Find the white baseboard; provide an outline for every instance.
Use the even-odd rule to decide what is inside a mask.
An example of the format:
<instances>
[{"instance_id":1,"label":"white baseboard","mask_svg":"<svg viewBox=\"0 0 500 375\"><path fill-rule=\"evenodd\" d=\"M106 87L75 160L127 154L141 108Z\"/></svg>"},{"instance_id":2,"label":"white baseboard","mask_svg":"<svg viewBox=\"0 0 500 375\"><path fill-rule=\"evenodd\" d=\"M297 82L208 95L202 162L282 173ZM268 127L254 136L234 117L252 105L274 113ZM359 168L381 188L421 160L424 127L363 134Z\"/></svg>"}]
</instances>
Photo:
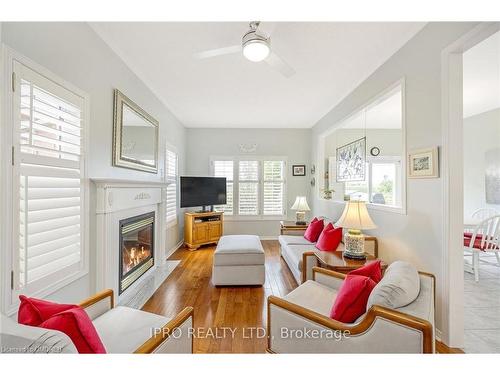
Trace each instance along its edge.
<instances>
[{"instance_id":1,"label":"white baseboard","mask_svg":"<svg viewBox=\"0 0 500 375\"><path fill-rule=\"evenodd\" d=\"M173 247L169 250L166 256L166 258L170 257L173 253L181 247L183 246L184 242L185 241L181 240Z\"/></svg>"},{"instance_id":2,"label":"white baseboard","mask_svg":"<svg viewBox=\"0 0 500 375\"><path fill-rule=\"evenodd\" d=\"M260 240L278 240L278 236L259 236Z\"/></svg>"}]
</instances>

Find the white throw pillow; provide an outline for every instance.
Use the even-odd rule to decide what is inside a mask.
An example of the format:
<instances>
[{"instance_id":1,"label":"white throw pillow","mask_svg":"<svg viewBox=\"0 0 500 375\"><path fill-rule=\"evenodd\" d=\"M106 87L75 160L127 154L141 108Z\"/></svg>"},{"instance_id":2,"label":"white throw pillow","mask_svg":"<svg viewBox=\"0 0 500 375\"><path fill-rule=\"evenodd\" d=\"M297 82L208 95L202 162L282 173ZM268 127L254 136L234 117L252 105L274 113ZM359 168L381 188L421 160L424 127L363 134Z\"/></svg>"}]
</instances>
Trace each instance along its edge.
<instances>
[{"instance_id":1,"label":"white throw pillow","mask_svg":"<svg viewBox=\"0 0 500 375\"><path fill-rule=\"evenodd\" d=\"M379 305L390 308L396 309L407 305L411 303L418 297L420 290L420 278L418 272L414 266L407 262L401 261L396 261L387 268L382 279L375 287L370 294L367 304L367 310L373 305Z\"/></svg>"}]
</instances>

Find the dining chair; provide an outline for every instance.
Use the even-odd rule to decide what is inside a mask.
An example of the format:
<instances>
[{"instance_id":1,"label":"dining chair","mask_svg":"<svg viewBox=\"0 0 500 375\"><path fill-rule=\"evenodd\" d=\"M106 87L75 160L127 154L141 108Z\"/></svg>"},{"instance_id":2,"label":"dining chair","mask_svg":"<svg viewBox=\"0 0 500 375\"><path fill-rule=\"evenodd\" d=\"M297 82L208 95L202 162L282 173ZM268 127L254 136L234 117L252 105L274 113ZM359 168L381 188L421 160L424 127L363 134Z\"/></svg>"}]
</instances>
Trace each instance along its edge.
<instances>
[{"instance_id":1,"label":"dining chair","mask_svg":"<svg viewBox=\"0 0 500 375\"><path fill-rule=\"evenodd\" d=\"M500 215L494 215L483 220L475 227L472 233L464 233L464 255L472 255L472 271L475 277L475 281L479 281L479 263L481 254L494 253L496 257L498 265L500 266Z\"/></svg>"},{"instance_id":2,"label":"dining chair","mask_svg":"<svg viewBox=\"0 0 500 375\"><path fill-rule=\"evenodd\" d=\"M493 208L481 208L474 211L471 215L473 219L480 220L484 220L490 217L495 216L500 214L500 211L497 210Z\"/></svg>"}]
</instances>

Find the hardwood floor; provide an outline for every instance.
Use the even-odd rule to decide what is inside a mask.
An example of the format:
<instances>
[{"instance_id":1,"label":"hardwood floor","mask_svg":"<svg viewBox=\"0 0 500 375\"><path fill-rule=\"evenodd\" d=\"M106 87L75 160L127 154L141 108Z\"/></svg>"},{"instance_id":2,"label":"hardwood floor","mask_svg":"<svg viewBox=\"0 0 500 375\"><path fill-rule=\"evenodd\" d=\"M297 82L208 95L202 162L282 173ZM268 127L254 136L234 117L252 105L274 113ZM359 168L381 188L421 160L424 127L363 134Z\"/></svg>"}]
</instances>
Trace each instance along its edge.
<instances>
[{"instance_id":1,"label":"hardwood floor","mask_svg":"<svg viewBox=\"0 0 500 375\"><path fill-rule=\"evenodd\" d=\"M266 284L262 287L216 287L211 284L212 262L214 246L202 247L195 251L182 248L176 251L169 259L182 261L144 306L143 310L167 316L173 316L187 306L194 306L194 325L196 337L194 341L194 353L266 353L266 337L258 337L266 326L267 312L266 300L269 295L284 296L298 285L284 261L279 257L279 243L275 241L262 241L266 258ZM464 353L460 349L450 348L436 340L436 352L441 353ZM259 327L261 332L255 331Z\"/></svg>"},{"instance_id":2,"label":"hardwood floor","mask_svg":"<svg viewBox=\"0 0 500 375\"><path fill-rule=\"evenodd\" d=\"M169 259L182 261L179 265L148 301L144 306L143 310L168 316L173 316L187 306L194 306L194 325L196 336L194 340L194 353L265 353L266 347L266 340L263 334L266 325L267 313L266 301L269 295L283 296L297 287L297 283L284 261L279 257L279 243L275 241L262 241L266 258L266 282L263 287L216 287L211 284L212 262L214 246L202 247L195 251L190 251L185 248L178 249Z\"/></svg>"}]
</instances>

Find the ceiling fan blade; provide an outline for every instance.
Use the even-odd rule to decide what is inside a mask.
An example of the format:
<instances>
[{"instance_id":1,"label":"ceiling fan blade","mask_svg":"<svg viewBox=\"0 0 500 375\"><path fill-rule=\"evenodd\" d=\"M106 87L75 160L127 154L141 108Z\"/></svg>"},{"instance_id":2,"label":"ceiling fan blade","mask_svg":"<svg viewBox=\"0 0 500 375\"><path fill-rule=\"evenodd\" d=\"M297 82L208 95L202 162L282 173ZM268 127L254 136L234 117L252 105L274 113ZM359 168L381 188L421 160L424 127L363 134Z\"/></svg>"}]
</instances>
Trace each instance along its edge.
<instances>
[{"instance_id":1,"label":"ceiling fan blade","mask_svg":"<svg viewBox=\"0 0 500 375\"><path fill-rule=\"evenodd\" d=\"M242 45L232 45L234 46L230 46L216 49L208 50L196 53L194 55L195 58L200 59L210 58L218 56L236 53L241 52L242 47L240 46Z\"/></svg>"},{"instance_id":2,"label":"ceiling fan blade","mask_svg":"<svg viewBox=\"0 0 500 375\"><path fill-rule=\"evenodd\" d=\"M264 60L269 66L279 72L284 76L287 78L291 77L295 74L295 70L293 68L274 52L271 52L268 57Z\"/></svg>"}]
</instances>

